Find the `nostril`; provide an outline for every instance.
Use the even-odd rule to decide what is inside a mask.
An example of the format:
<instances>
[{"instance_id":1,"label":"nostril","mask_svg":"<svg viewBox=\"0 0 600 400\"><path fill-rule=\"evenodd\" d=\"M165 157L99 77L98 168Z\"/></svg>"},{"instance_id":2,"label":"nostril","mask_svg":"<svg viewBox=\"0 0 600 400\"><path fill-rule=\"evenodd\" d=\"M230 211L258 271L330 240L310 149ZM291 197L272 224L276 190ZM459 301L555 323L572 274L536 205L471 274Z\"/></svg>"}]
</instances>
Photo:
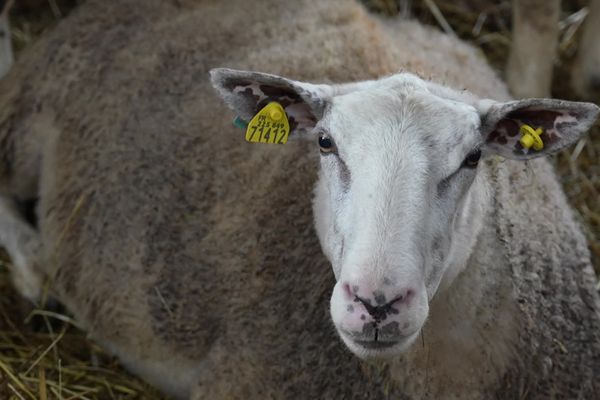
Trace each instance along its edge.
<instances>
[{"instance_id":1,"label":"nostril","mask_svg":"<svg viewBox=\"0 0 600 400\"><path fill-rule=\"evenodd\" d=\"M408 302L414 297L414 293L415 293L413 289L408 289L401 298L401 300L403 303L407 303Z\"/></svg>"},{"instance_id":2,"label":"nostril","mask_svg":"<svg viewBox=\"0 0 600 400\"><path fill-rule=\"evenodd\" d=\"M346 281L343 285L343 289L344 295L348 301L351 300L355 299L355 295L350 284L347 282Z\"/></svg>"},{"instance_id":3,"label":"nostril","mask_svg":"<svg viewBox=\"0 0 600 400\"><path fill-rule=\"evenodd\" d=\"M397 304L395 303L401 304L405 304L409 302L414 296L414 292L415 293L413 289L408 289L402 294L401 294L388 303L390 305Z\"/></svg>"},{"instance_id":4,"label":"nostril","mask_svg":"<svg viewBox=\"0 0 600 400\"><path fill-rule=\"evenodd\" d=\"M379 323L387 319L391 315L395 315L400 314L400 307L403 305L408 306L410 301L414 295L415 291L412 289L408 289L402 294L395 297L390 302L377 301L373 304L370 299L361 298L352 291L350 286L344 288L346 293L352 295L355 302L360 302L369 314L375 321L375 323Z\"/></svg>"}]
</instances>

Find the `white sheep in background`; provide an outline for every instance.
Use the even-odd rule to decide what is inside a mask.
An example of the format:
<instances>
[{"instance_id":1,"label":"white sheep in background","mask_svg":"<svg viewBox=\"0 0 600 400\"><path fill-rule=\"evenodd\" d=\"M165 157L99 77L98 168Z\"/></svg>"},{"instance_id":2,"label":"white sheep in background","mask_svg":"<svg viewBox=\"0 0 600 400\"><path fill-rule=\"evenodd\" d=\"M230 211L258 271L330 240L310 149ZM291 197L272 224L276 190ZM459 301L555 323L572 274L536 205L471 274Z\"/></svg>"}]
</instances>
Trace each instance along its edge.
<instances>
[{"instance_id":1,"label":"white sheep in background","mask_svg":"<svg viewBox=\"0 0 600 400\"><path fill-rule=\"evenodd\" d=\"M88 0L18 59L18 67L0 82L0 183L4 201L0 215L0 240L15 261L13 272L18 287L35 301L40 278L49 279L52 295L65 304L94 340L120 357L127 367L176 398L332 398L355 399L408 398L589 398L599 391L600 345L599 301L586 245L549 163L543 160L522 161L551 153L576 140L591 124L599 111L594 105L543 99L510 101L504 86L470 46L412 21L375 19L354 1L266 1L191 2ZM211 80L240 117L248 119L270 100L282 102L293 126L287 145L250 145L232 124L208 79L208 71L219 66L270 72L278 75L215 68ZM544 149L525 149L518 145L520 124L543 128ZM9 203L38 198L36 230ZM425 80L410 73L393 73L402 68L432 79Z\"/></svg>"}]
</instances>

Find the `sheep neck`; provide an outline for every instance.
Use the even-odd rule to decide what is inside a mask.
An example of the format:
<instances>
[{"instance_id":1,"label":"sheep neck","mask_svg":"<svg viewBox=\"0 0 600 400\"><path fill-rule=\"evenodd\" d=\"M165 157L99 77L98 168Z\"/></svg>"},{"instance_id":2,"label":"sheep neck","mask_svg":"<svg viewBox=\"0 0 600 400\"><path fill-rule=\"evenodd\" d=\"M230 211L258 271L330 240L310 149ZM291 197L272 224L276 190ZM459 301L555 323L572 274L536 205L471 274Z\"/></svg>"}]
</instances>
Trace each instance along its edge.
<instances>
[{"instance_id":1,"label":"sheep neck","mask_svg":"<svg viewBox=\"0 0 600 400\"><path fill-rule=\"evenodd\" d=\"M497 241L495 224L493 218L490 184L491 166L483 165L464 201L455 221L451 250L447 259L447 270L430 305L430 315L419 339L407 353L389 363L390 378L410 395L417 397L476 399L485 397L507 370L514 348L518 322L514 317L517 312L510 280L505 278L508 267L506 258L502 256L502 244Z\"/></svg>"}]
</instances>

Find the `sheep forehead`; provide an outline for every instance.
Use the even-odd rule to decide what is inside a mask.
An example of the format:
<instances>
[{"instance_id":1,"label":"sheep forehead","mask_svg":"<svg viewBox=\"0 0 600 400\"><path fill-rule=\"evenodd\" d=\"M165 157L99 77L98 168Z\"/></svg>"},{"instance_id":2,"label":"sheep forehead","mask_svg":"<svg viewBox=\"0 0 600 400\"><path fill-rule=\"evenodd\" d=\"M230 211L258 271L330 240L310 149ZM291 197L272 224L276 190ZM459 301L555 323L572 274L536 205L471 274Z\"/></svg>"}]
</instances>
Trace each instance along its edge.
<instances>
[{"instance_id":1,"label":"sheep forehead","mask_svg":"<svg viewBox=\"0 0 600 400\"><path fill-rule=\"evenodd\" d=\"M335 97L321 127L332 135L338 145L341 155L351 159L357 157L364 162L366 158L385 159L386 154L391 155L391 159L406 158L438 160L444 165L437 166L442 169L448 167L447 163L456 163L472 148L476 146L481 138L478 132L480 119L474 107L468 104L442 97L429 91L424 82L418 78L408 74L401 74L380 81L376 81L364 89Z\"/></svg>"}]
</instances>

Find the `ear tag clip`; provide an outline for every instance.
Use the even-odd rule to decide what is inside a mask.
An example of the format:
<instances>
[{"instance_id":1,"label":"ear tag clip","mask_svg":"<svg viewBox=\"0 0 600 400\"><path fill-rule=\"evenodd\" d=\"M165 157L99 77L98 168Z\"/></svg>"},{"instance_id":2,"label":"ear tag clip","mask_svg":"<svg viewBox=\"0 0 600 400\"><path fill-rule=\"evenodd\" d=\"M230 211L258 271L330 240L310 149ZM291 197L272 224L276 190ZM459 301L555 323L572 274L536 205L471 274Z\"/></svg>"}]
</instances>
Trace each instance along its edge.
<instances>
[{"instance_id":1,"label":"ear tag clip","mask_svg":"<svg viewBox=\"0 0 600 400\"><path fill-rule=\"evenodd\" d=\"M254 143L285 144L288 139L290 128L286 113L282 106L276 102L270 102L256 114L248 124L246 131L246 141Z\"/></svg>"},{"instance_id":2,"label":"ear tag clip","mask_svg":"<svg viewBox=\"0 0 600 400\"><path fill-rule=\"evenodd\" d=\"M540 136L543 132L541 127L534 130L530 125L524 124L520 126L521 137L519 142L523 148L528 149L532 147L535 151L539 151L544 148L544 144Z\"/></svg>"},{"instance_id":3,"label":"ear tag clip","mask_svg":"<svg viewBox=\"0 0 600 400\"><path fill-rule=\"evenodd\" d=\"M248 122L244 120L237 116L236 116L232 122L235 127L246 130L248 126Z\"/></svg>"}]
</instances>

